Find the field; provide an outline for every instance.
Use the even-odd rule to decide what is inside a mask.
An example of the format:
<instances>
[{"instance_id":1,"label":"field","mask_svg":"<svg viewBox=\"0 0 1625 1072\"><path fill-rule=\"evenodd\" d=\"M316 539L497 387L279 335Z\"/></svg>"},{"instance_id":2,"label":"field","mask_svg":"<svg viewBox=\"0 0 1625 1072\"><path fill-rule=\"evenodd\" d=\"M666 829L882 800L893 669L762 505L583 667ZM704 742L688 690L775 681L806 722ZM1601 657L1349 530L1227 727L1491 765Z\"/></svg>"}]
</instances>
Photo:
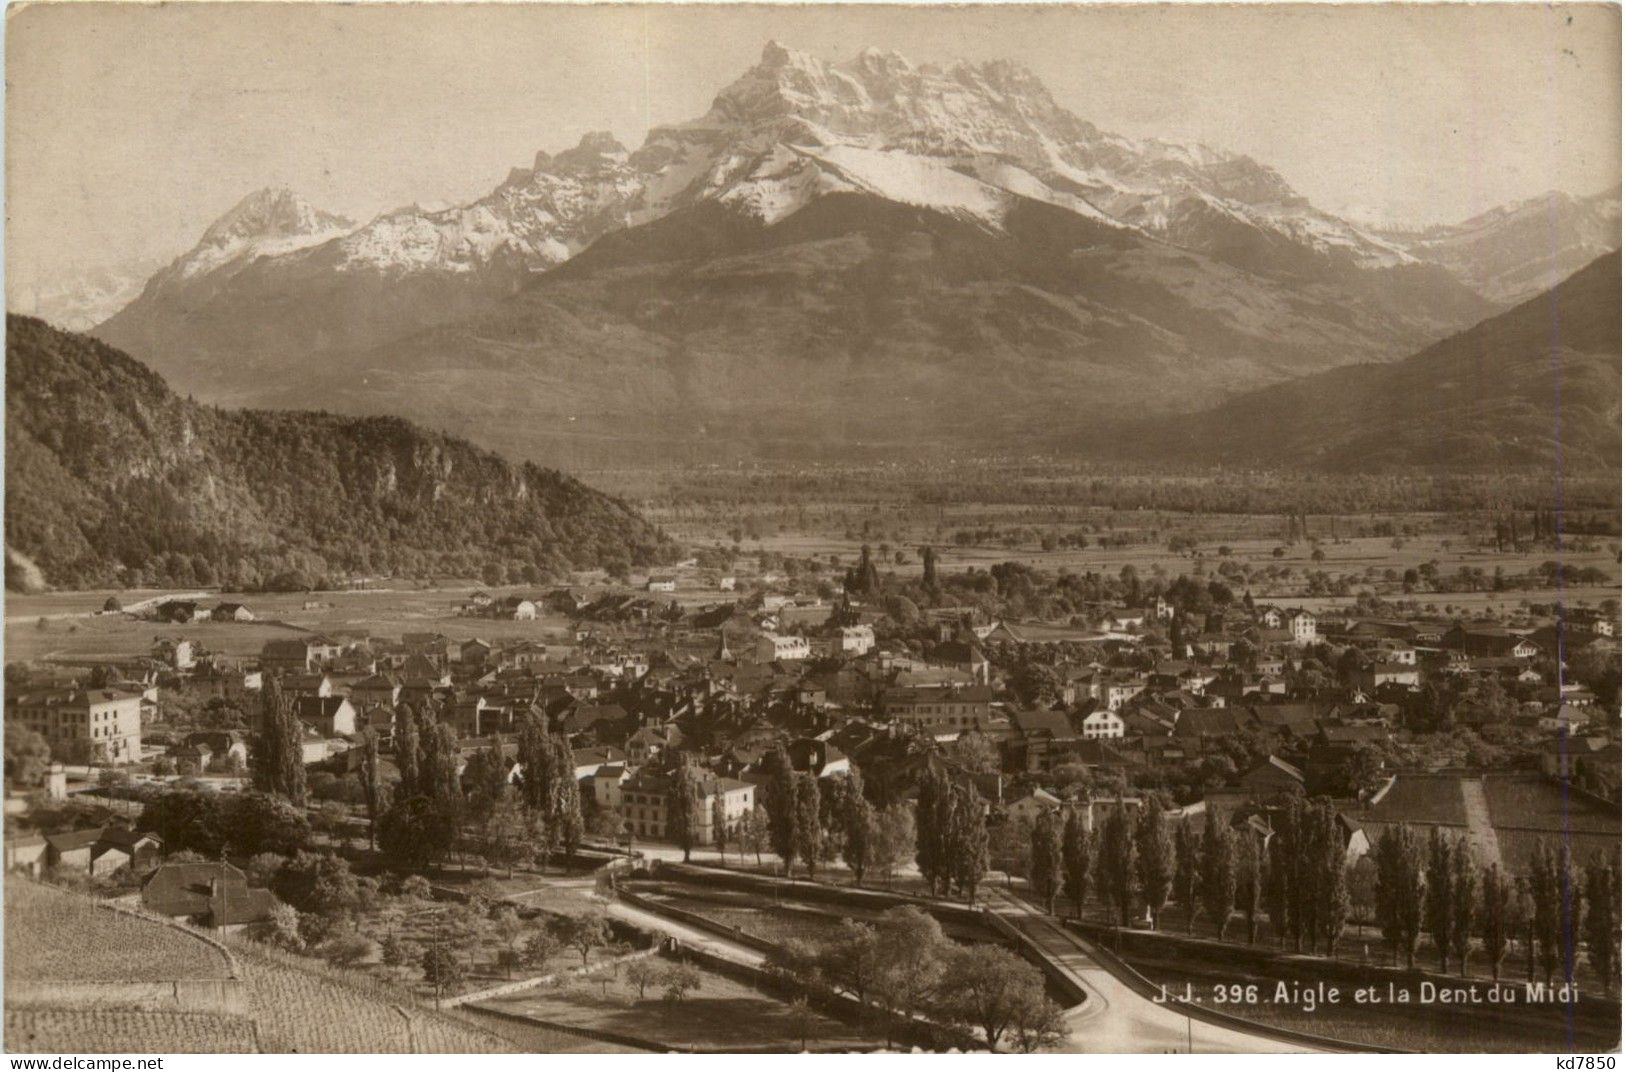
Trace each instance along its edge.
<instances>
[{"instance_id":1,"label":"field","mask_svg":"<svg viewBox=\"0 0 1625 1072\"><path fill-rule=\"evenodd\" d=\"M263 1051L268 1052L406 1053L411 1052L508 1052L513 1046L494 1035L421 1007L414 1008L406 995L369 981L365 976L339 972L312 961L273 951L246 940L233 944L251 993Z\"/></svg>"},{"instance_id":2,"label":"field","mask_svg":"<svg viewBox=\"0 0 1625 1072\"><path fill-rule=\"evenodd\" d=\"M561 986L537 989L488 1003L492 1007L557 1023L608 1031L677 1048L710 1051L794 1052L801 1047L800 1026L791 1007L750 986L713 971L698 969L702 985L675 1005L661 1000L659 984L651 985L643 999L625 977L624 969L617 979L602 973L589 977L573 978ZM809 1013L808 1044L812 1050L842 1050L877 1047L881 1041L824 1015Z\"/></svg>"},{"instance_id":3,"label":"field","mask_svg":"<svg viewBox=\"0 0 1625 1072\"><path fill-rule=\"evenodd\" d=\"M221 979L230 975L223 953L197 938L179 930L100 908L87 898L15 877L5 884L5 972L8 980L114 981L148 981L182 979Z\"/></svg>"},{"instance_id":4,"label":"field","mask_svg":"<svg viewBox=\"0 0 1625 1072\"><path fill-rule=\"evenodd\" d=\"M243 1018L199 1013L104 1009L16 1008L8 1006L5 1011L5 1049L12 1053L257 1053L253 1021Z\"/></svg>"},{"instance_id":5,"label":"field","mask_svg":"<svg viewBox=\"0 0 1625 1072\"><path fill-rule=\"evenodd\" d=\"M390 935L404 947L404 959L400 965L385 965L375 955L359 963L358 969L387 984L408 990L426 1000L435 997L433 988L423 980L422 958L435 944L452 950L467 972L463 980L451 989L453 993L467 993L528 976L582 967L580 953L566 947L555 954L545 967L527 966L510 973L498 964L498 956L505 948L522 949L528 939L544 929L548 916L519 920L514 935L505 938L492 920L459 904L414 902L394 899L385 907L369 912L358 920L359 933L378 941ZM593 949L587 963L594 964L611 955L605 949ZM588 907L579 894L569 899L577 914Z\"/></svg>"},{"instance_id":6,"label":"field","mask_svg":"<svg viewBox=\"0 0 1625 1072\"><path fill-rule=\"evenodd\" d=\"M474 587L393 591L322 592L316 595L277 593L230 596L211 595L201 600L206 606L226 597L246 603L258 620L244 623L197 622L181 625L135 619L122 614L98 614L109 592L10 594L7 600L6 639L8 661L50 659L82 663L146 652L157 637L186 637L209 650L237 657L257 656L267 640L294 638L306 632L335 632L397 637L404 632L441 632L458 639L478 636L488 640L560 640L568 623L559 615L525 622L463 617L456 612ZM535 596L537 587L517 589L487 588L496 595L516 591ZM324 604L316 610L302 609L308 598Z\"/></svg>"},{"instance_id":7,"label":"field","mask_svg":"<svg viewBox=\"0 0 1625 1072\"><path fill-rule=\"evenodd\" d=\"M1131 565L1143 575L1211 570L1220 562L1262 576L1249 579L1257 596L1284 599L1322 598L1306 591L1306 575L1321 571L1375 587L1398 586L1384 574L1432 564L1444 578L1464 568L1518 575L1558 557L1572 567L1596 567L1606 578L1572 599L1617 598L1620 541L1609 520L1617 514L1618 481L1576 484L1564 489L1572 532L1601 523L1604 534L1569 538L1561 554L1541 545L1496 552L1488 544L1507 503L1550 505L1552 487L1523 478L1473 480L1328 478L1268 473L1135 474L1102 472L1059 459L955 459L939 463L596 471L585 478L632 498L647 515L689 545L851 562L863 543L882 553L882 568L917 577L921 569L917 548L928 543L938 552L939 571L957 572L1012 559L1042 569L1115 573ZM1288 512L1305 515L1303 538L1289 539ZM1484 593L1485 601L1516 607L1520 594ZM1417 597L1423 602L1458 603L1455 594Z\"/></svg>"},{"instance_id":8,"label":"field","mask_svg":"<svg viewBox=\"0 0 1625 1072\"><path fill-rule=\"evenodd\" d=\"M184 1013L157 1013L115 1008L73 1009L7 1007L8 1041L15 1050L23 1038L30 1049L88 1052L237 1052L258 1046L262 1052L508 1052L514 1046L496 1035L413 1004L408 994L384 987L362 975L351 975L243 940L232 940L239 973L250 1001L252 1024L237 1017ZM160 923L113 913L82 896L14 878L5 885L7 979L81 982L146 981L229 977L228 964L222 952L196 937Z\"/></svg>"},{"instance_id":9,"label":"field","mask_svg":"<svg viewBox=\"0 0 1625 1072\"><path fill-rule=\"evenodd\" d=\"M1536 774L1505 773L1485 775L1480 781L1487 810L1473 819L1466 794L1472 783L1452 774L1404 774L1376 806L1360 817L1373 844L1390 823L1403 822L1421 826L1440 825L1455 834L1472 833L1477 844L1496 846L1502 866L1517 871L1525 870L1537 845L1543 840L1551 844L1569 843L1575 864L1584 866L1599 854L1612 855L1620 849L1621 825L1617 810L1597 805L1583 797L1567 795L1555 785Z\"/></svg>"}]
</instances>

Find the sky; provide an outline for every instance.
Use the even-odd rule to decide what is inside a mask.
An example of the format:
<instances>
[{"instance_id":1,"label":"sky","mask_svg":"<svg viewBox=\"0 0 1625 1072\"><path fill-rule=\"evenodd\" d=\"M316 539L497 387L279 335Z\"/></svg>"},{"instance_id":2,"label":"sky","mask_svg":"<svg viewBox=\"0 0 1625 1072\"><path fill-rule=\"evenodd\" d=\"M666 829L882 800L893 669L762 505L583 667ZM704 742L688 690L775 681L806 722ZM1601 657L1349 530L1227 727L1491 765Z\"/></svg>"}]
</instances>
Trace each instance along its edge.
<instances>
[{"instance_id":1,"label":"sky","mask_svg":"<svg viewBox=\"0 0 1625 1072\"><path fill-rule=\"evenodd\" d=\"M404 205L464 202L487 193L512 167L575 144L585 132L607 129L635 148L650 126L699 116L718 90L754 64L768 39L829 59L846 59L865 46L899 50L916 63L1011 58L1030 66L1061 104L1107 131L1210 144L1267 162L1319 207L1364 221L1446 223L1555 188L1584 196L1620 182L1620 28L1618 8L1599 5L1183 5L954 7L406 5L46 3L10 8L6 22L6 261L9 289L59 283L94 268L174 258L250 190L286 184L320 207L361 219Z\"/></svg>"}]
</instances>

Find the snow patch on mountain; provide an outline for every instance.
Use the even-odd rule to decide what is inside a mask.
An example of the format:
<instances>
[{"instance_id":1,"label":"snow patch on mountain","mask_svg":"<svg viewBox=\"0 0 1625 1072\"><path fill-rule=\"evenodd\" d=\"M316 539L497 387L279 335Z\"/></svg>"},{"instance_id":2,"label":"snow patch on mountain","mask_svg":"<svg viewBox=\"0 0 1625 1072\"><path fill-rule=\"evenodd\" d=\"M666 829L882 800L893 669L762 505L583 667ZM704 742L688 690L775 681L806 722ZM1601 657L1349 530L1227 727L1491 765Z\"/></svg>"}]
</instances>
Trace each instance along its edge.
<instances>
[{"instance_id":1,"label":"snow patch on mountain","mask_svg":"<svg viewBox=\"0 0 1625 1072\"><path fill-rule=\"evenodd\" d=\"M319 210L287 188L264 188L247 196L208 228L196 247L172 266L172 273L183 279L206 274L229 264L265 257L277 257L324 243L351 231L355 224L346 218Z\"/></svg>"}]
</instances>

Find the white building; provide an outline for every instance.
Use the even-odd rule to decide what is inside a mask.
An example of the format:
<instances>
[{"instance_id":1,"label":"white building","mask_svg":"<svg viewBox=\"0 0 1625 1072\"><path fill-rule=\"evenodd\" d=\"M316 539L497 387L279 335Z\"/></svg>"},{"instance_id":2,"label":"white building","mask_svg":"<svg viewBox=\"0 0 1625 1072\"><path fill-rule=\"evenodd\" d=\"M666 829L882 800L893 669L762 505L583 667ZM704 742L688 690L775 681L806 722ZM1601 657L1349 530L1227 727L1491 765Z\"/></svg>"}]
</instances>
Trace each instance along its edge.
<instances>
[{"instance_id":1,"label":"white building","mask_svg":"<svg viewBox=\"0 0 1625 1072\"><path fill-rule=\"evenodd\" d=\"M772 634L764 634L757 639L755 651L759 662L805 660L811 656L810 644L806 637Z\"/></svg>"},{"instance_id":2,"label":"white building","mask_svg":"<svg viewBox=\"0 0 1625 1072\"><path fill-rule=\"evenodd\" d=\"M1093 712L1082 720L1082 734L1087 739L1104 739L1123 738L1125 731L1124 720L1112 709L1101 709Z\"/></svg>"},{"instance_id":3,"label":"white building","mask_svg":"<svg viewBox=\"0 0 1625 1072\"><path fill-rule=\"evenodd\" d=\"M876 641L872 627L868 625L859 625L840 628L840 649L842 653L852 655L864 655L873 649Z\"/></svg>"},{"instance_id":4,"label":"white building","mask_svg":"<svg viewBox=\"0 0 1625 1072\"><path fill-rule=\"evenodd\" d=\"M1286 621L1287 627L1291 632L1294 643L1301 646L1315 643L1318 638L1318 627L1316 618L1310 611L1299 609L1289 616Z\"/></svg>"},{"instance_id":5,"label":"white building","mask_svg":"<svg viewBox=\"0 0 1625 1072\"><path fill-rule=\"evenodd\" d=\"M9 719L42 735L50 746L54 756L71 763L102 762L117 764L139 762L142 757L141 732L141 694L115 689L48 688L21 692L7 697L7 714Z\"/></svg>"}]
</instances>

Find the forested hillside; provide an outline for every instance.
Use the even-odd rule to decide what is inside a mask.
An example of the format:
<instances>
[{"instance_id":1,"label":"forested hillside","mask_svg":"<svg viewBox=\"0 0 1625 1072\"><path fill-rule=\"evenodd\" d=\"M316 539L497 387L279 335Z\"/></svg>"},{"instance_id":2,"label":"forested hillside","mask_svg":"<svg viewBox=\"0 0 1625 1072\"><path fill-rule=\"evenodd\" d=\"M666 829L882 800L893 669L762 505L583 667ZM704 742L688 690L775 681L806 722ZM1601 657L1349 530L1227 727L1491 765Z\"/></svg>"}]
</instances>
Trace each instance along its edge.
<instances>
[{"instance_id":1,"label":"forested hillside","mask_svg":"<svg viewBox=\"0 0 1625 1072\"><path fill-rule=\"evenodd\" d=\"M17 554L36 563L55 586L208 584L300 586L337 575L480 573L494 565L507 578L537 582L573 567L651 564L671 557L675 547L626 504L558 472L529 464L517 466L464 441L428 432L398 418L344 418L319 412L222 411L177 397L154 372L117 349L29 318L7 317L6 536L9 565Z\"/></svg>"}]
</instances>

